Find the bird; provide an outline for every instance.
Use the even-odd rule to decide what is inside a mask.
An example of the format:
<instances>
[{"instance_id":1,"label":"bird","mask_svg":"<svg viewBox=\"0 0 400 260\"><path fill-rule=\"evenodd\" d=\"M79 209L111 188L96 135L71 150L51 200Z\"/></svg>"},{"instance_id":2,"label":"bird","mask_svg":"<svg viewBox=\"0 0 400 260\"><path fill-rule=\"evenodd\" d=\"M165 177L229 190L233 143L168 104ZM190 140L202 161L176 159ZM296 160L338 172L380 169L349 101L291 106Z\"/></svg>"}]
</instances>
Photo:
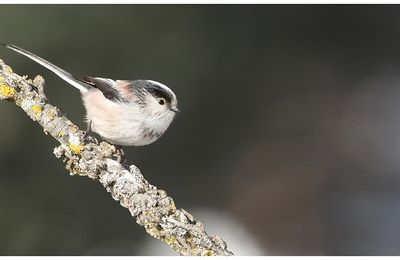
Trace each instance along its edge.
<instances>
[{"instance_id":1,"label":"bird","mask_svg":"<svg viewBox=\"0 0 400 260\"><path fill-rule=\"evenodd\" d=\"M2 45L31 59L54 73L62 79L80 91L82 100L86 111L85 119L87 127L85 136L93 132L97 134L110 143L119 146L141 146L148 145L156 141L164 134L179 111L177 98L174 92L167 86L157 81L137 79L138 80L115 80L108 78L86 76L76 77L46 60L15 45L2 43Z\"/></svg>"}]
</instances>

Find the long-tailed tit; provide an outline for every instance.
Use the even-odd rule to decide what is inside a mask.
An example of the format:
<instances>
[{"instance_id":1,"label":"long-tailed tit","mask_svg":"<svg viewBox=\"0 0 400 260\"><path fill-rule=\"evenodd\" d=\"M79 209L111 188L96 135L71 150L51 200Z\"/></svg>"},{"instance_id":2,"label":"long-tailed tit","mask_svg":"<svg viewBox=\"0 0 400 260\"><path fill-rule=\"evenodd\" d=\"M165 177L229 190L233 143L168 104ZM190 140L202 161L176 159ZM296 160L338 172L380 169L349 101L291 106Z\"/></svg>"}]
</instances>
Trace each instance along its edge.
<instances>
[{"instance_id":1,"label":"long-tailed tit","mask_svg":"<svg viewBox=\"0 0 400 260\"><path fill-rule=\"evenodd\" d=\"M55 74L79 90L86 110L86 120L88 124L88 132L92 131L97 133L106 140L115 145L134 146L148 145L161 137L167 129L178 111L177 104L177 99L173 91L165 85L155 81L149 80L116 80L105 78L85 76L78 78L49 62L41 58L36 55L14 45L3 45L29 58L55 73Z\"/></svg>"}]
</instances>

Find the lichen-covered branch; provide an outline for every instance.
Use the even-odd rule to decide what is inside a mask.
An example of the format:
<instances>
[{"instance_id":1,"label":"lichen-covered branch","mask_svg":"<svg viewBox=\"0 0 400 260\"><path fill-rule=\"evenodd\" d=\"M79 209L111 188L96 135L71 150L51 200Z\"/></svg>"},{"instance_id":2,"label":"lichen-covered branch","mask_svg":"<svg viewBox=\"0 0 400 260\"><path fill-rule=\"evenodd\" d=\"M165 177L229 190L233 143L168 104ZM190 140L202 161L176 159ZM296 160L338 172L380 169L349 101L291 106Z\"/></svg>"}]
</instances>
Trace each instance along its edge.
<instances>
[{"instance_id":1,"label":"lichen-covered branch","mask_svg":"<svg viewBox=\"0 0 400 260\"><path fill-rule=\"evenodd\" d=\"M73 175L86 176L99 181L123 207L127 208L138 224L145 227L146 232L152 236L165 242L181 255L233 255L227 248L226 244L219 236L211 237L207 235L203 224L196 220L189 213L182 209L176 209L173 199L167 196L166 192L148 183L144 178L139 169L135 165L124 166L121 162L121 152L114 146L106 142L99 143L95 138L91 137L84 139L84 132L63 115L58 108L49 104L43 90L44 80L41 76L37 76L33 81L13 73L12 69L0 59L0 99L13 101L24 110L31 119L39 123L43 128L45 133L49 134L61 144L54 151L56 157L63 159L66 164L66 169Z\"/></svg>"}]
</instances>

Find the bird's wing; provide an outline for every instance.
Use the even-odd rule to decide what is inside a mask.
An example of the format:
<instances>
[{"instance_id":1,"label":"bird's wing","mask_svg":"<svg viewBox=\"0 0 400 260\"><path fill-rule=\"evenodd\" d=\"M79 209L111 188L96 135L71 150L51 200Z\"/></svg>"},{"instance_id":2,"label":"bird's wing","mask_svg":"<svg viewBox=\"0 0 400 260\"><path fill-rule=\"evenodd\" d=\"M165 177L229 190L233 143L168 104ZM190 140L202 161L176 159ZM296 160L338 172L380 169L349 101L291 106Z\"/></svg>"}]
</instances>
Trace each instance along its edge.
<instances>
[{"instance_id":1,"label":"bird's wing","mask_svg":"<svg viewBox=\"0 0 400 260\"><path fill-rule=\"evenodd\" d=\"M78 78L77 79L96 88L100 90L106 98L111 100L114 101L123 101L123 98L122 98L120 93L119 92L115 87L117 83L116 81L112 79L96 77L87 76L83 76Z\"/></svg>"}]
</instances>

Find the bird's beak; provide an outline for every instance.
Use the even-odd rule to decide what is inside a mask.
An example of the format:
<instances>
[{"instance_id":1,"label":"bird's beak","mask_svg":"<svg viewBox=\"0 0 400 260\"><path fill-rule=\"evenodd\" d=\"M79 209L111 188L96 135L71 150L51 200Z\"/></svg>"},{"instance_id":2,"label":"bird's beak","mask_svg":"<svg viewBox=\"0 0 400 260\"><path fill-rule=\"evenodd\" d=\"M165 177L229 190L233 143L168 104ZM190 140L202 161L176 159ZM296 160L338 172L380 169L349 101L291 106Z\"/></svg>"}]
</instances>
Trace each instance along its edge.
<instances>
[{"instance_id":1,"label":"bird's beak","mask_svg":"<svg viewBox=\"0 0 400 260\"><path fill-rule=\"evenodd\" d=\"M176 107L178 106L171 106L171 108L170 109L175 112L178 113L176 112L180 112L180 110Z\"/></svg>"}]
</instances>

